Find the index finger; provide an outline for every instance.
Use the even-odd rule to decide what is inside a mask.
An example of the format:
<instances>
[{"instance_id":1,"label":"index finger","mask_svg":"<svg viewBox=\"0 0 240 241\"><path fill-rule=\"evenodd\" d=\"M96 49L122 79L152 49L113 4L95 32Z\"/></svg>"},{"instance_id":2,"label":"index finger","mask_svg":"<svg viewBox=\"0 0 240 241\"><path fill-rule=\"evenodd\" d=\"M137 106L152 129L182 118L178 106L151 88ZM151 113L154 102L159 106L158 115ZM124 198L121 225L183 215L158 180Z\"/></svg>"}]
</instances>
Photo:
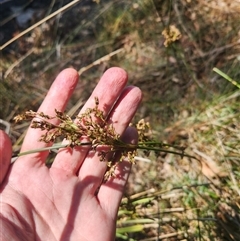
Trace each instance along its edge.
<instances>
[{"instance_id":1,"label":"index finger","mask_svg":"<svg viewBox=\"0 0 240 241\"><path fill-rule=\"evenodd\" d=\"M64 111L67 104L75 88L79 78L77 71L73 69L69 68L62 71L57 77L50 88L47 94L38 111L50 116L56 116L55 109L60 111ZM34 129L29 126L26 136L22 145L21 152L23 152L35 149L46 147L51 145L51 143L47 143L41 142L39 140L41 136L45 132L38 129ZM44 152L40 152L31 154L31 163L33 166L36 162L40 162L44 163L46 158L48 154L48 150ZM50 122L57 125L59 121L57 119L54 119Z\"/></svg>"}]
</instances>

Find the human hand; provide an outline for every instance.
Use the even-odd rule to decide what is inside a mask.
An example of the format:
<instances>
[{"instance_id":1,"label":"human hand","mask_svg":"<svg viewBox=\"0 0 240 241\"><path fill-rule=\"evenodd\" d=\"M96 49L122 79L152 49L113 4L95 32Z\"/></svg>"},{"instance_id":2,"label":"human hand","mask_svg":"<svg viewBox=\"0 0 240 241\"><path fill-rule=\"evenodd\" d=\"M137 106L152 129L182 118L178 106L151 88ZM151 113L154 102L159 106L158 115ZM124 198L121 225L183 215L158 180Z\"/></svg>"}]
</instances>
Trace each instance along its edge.
<instances>
[{"instance_id":1,"label":"human hand","mask_svg":"<svg viewBox=\"0 0 240 241\"><path fill-rule=\"evenodd\" d=\"M46 167L45 162L49 153L45 151L19 157L14 164L10 165L12 149L10 141L6 134L1 131L0 138L0 240L22 240L27 241L39 240L50 241L54 240L61 241L71 240L90 241L106 241L114 239L117 213L127 179L132 165L126 160L121 162L115 171L116 178L110 178L106 183L102 183L103 177L106 170L106 162L100 162L97 152L90 151L90 147L84 146L71 148L64 148L59 151L51 167ZM115 131L123 137L125 142L137 143L137 134L136 130L128 126L141 100L141 91L136 87L125 87L127 80L127 74L121 68L112 68L106 71L90 97L80 112L81 114L88 108L93 108L95 104L94 96L99 98L99 107L113 124ZM66 69L60 73L51 87L39 110L51 116L55 115L54 109L63 111L78 81L78 73L72 69ZM21 148L21 152L44 147L48 144L39 141L42 131L38 129L29 128Z\"/></svg>"}]
</instances>

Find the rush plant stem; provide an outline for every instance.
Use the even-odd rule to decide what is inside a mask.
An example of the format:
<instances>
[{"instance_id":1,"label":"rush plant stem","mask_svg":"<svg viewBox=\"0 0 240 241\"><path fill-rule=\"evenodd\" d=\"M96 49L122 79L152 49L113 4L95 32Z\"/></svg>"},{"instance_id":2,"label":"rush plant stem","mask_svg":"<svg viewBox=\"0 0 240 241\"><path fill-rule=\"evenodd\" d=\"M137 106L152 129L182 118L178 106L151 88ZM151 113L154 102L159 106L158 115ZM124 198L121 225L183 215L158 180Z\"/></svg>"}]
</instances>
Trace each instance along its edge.
<instances>
[{"instance_id":1,"label":"rush plant stem","mask_svg":"<svg viewBox=\"0 0 240 241\"><path fill-rule=\"evenodd\" d=\"M134 126L138 132L138 137L139 141L138 144L133 144L122 142L120 135L116 133L113 125L109 124L102 110L98 109L99 99L95 96L95 107L87 109L84 113L77 117L75 122L71 117L60 111L55 110L56 115L51 117L41 112L28 111L21 115L14 117L15 121L28 120L32 119L31 128L45 130L45 133L41 136L40 141L54 145L19 153L17 157L38 152L49 151L62 148L72 148L80 146L89 146L89 149L98 153L100 161L106 161L108 168L108 170L105 175L106 179L114 175L115 166L124 159L134 163L137 155L137 150L144 150L147 152L152 151L156 153L164 152L182 156L180 157L186 156L190 158L196 158L185 153L183 148L162 143L150 138L150 124L142 119ZM58 137L66 141L65 143L54 143ZM116 161L114 157L116 153L120 153L120 159ZM60 124L53 124L51 120L56 118ZM84 142L80 141L83 136L89 139ZM101 150L103 146L109 149L105 151ZM107 154L112 153L111 158ZM177 150L172 150L173 147Z\"/></svg>"},{"instance_id":2,"label":"rush plant stem","mask_svg":"<svg viewBox=\"0 0 240 241\"><path fill-rule=\"evenodd\" d=\"M139 145L136 145L124 143L120 144L121 143L120 140L118 145L114 145L114 151L129 150L137 149L141 150L145 150L158 152L162 152L169 153L181 156L185 156L190 158L194 158L195 160L195 157L187 154L184 151L180 152L169 150L161 148L151 147L145 145L149 143L143 143ZM31 150L24 152L22 152L17 155L18 157L38 152L49 151L62 148L65 148L69 146L69 144L55 143L57 144L52 145L52 146L36 149ZM92 143L90 142L85 142L81 143L77 146L85 146L87 145L92 146ZM151 145L155 144L157 146L162 144L160 143L154 142L150 142Z\"/></svg>"}]
</instances>

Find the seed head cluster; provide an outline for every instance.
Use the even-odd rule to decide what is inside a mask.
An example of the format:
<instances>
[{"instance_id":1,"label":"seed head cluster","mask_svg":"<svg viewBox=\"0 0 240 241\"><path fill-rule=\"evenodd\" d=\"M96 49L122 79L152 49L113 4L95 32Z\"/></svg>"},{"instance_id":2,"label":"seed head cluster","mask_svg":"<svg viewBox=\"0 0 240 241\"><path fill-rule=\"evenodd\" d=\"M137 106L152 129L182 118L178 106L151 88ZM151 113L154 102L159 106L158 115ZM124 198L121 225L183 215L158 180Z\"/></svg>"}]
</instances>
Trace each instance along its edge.
<instances>
[{"instance_id":1,"label":"seed head cluster","mask_svg":"<svg viewBox=\"0 0 240 241\"><path fill-rule=\"evenodd\" d=\"M51 143L55 142L59 137L68 141L70 147L72 148L76 146L89 145L91 149L98 152L100 161L105 161L108 168L105 175L105 180L114 175L115 169L118 163L126 159L131 162L134 162L134 158L137 154L137 145L129 144L122 141L119 134L117 134L112 124L109 124L102 110L99 109L99 101L97 97L95 97L95 108L88 108L84 113L77 116L74 122L71 117L61 111L55 110L56 116L51 117L41 112L27 111L23 114L19 115L14 118L16 122L24 120L32 120L31 127L32 128L44 130L44 132L40 139L42 142ZM149 124L141 120L136 126L139 136L139 141L143 141L146 140L146 133L149 129ZM53 124L51 120L58 119L58 124ZM102 152L101 146L107 147ZM83 136L86 141L83 142Z\"/></svg>"}]
</instances>

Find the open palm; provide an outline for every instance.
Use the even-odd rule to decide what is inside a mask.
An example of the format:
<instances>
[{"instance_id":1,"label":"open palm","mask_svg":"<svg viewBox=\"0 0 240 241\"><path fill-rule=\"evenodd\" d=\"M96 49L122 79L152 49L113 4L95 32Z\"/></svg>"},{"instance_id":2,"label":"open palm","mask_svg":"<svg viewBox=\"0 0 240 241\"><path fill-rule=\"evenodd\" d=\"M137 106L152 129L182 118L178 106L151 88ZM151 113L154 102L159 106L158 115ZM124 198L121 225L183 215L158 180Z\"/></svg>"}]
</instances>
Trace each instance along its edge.
<instances>
[{"instance_id":1,"label":"open palm","mask_svg":"<svg viewBox=\"0 0 240 241\"><path fill-rule=\"evenodd\" d=\"M11 144L6 134L0 131L0 196L0 211L0 240L55 240L59 241L74 240L88 241L93 240L104 241L113 240L115 235L116 218L123 191L128 177L131 165L126 161L121 162L116 170L116 178L109 179L106 183L101 183L107 167L105 162L100 162L98 154L87 147L64 148L59 151L51 167L46 167L45 162L49 152L40 152L19 157L15 163L9 166L11 158ZM116 132L122 136L126 142L137 142L137 134L134 128L127 128L141 100L141 91L136 87L126 87L127 75L124 70L117 68L112 68L106 71L90 97L80 112L83 113L86 109L95 107L95 97L99 98L99 107L114 127ZM72 69L66 69L60 73L51 87L39 110L53 117L55 109L63 111L78 81L78 73ZM48 144L38 141L43 132L37 129L29 128L20 152L44 147Z\"/></svg>"}]
</instances>

